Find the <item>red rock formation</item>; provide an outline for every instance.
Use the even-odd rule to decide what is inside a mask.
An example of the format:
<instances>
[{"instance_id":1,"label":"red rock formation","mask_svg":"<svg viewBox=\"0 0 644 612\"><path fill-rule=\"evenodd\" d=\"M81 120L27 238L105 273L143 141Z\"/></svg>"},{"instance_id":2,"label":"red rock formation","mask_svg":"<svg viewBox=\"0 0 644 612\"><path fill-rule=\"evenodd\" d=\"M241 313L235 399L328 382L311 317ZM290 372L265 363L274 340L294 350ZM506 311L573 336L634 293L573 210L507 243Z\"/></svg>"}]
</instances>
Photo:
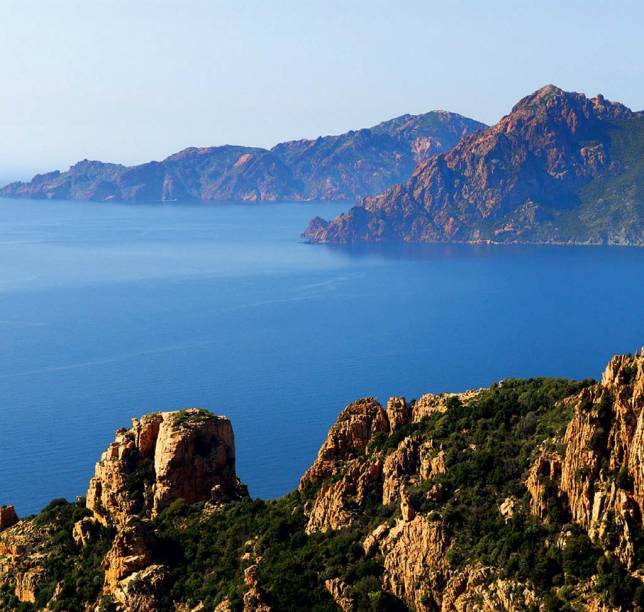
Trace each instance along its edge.
<instances>
[{"instance_id":1,"label":"red rock formation","mask_svg":"<svg viewBox=\"0 0 644 612\"><path fill-rule=\"evenodd\" d=\"M408 424L411 419L411 410L404 397L392 397L388 399L386 410L387 417L389 422L390 430L393 431L404 425Z\"/></svg>"},{"instance_id":2,"label":"red rock formation","mask_svg":"<svg viewBox=\"0 0 644 612\"><path fill-rule=\"evenodd\" d=\"M214 487L217 487L218 501L235 499L244 494L235 470L235 449L233 431L230 421L225 417L216 417L207 413L196 411L185 411L164 416L160 425L155 449L154 460L155 479L152 512L153 516L179 497L189 503L208 500Z\"/></svg>"},{"instance_id":3,"label":"red rock formation","mask_svg":"<svg viewBox=\"0 0 644 612\"><path fill-rule=\"evenodd\" d=\"M155 539L152 527L148 522L142 521L134 517L129 517L118 529L113 543L104 560L105 577L104 592L109 593L115 593L120 581L134 573L144 569L153 562L153 550L155 543Z\"/></svg>"},{"instance_id":4,"label":"red rock formation","mask_svg":"<svg viewBox=\"0 0 644 612\"><path fill-rule=\"evenodd\" d=\"M266 595L260 584L259 578L258 567L255 563L244 570L244 580L247 590L243 598L243 612L270 612L271 608L266 601Z\"/></svg>"},{"instance_id":5,"label":"red rock formation","mask_svg":"<svg viewBox=\"0 0 644 612\"><path fill-rule=\"evenodd\" d=\"M633 113L623 105L607 101L601 96L590 99L582 94L565 92L550 84L516 103L509 115L487 130L465 137L449 152L433 156L420 163L405 185L395 185L377 196L365 198L362 203L329 223L317 218L303 234L311 241L342 243L397 240L419 242L470 241L523 242L644 243L644 216L641 212L637 171L630 172L644 152L613 145L613 139L621 136L611 131L615 122L626 132L644 133L644 115ZM590 196L580 190L594 181L599 195ZM611 218L609 203L624 212Z\"/></svg>"},{"instance_id":6,"label":"red rock formation","mask_svg":"<svg viewBox=\"0 0 644 612\"><path fill-rule=\"evenodd\" d=\"M575 522L585 529L592 540L613 553L628 567L633 567L637 551L635 534L642 526L642 513L644 509L644 465L642 458L644 443L644 353L633 356L617 356L610 361L599 384L585 389L577 396L568 400L574 407L574 413L564 435L565 453L562 460L554 453L542 453L530 469L527 485L531 495L531 511L543 518L545 512L544 477L554 481Z\"/></svg>"},{"instance_id":7,"label":"red rock formation","mask_svg":"<svg viewBox=\"0 0 644 612\"><path fill-rule=\"evenodd\" d=\"M29 182L17 182L0 189L0 196L9 197L111 201L234 200L243 201L308 200L352 200L359 196L378 193L391 185L407 179L417 163L433 154L450 150L464 135L486 127L478 122L446 111L434 111L421 115L404 115L367 129L353 130L344 134L281 143L270 149L229 145L203 148L192 147L174 154L160 162L155 161L131 167L88 160L80 161L65 172L56 171L38 175Z\"/></svg>"},{"instance_id":8,"label":"red rock formation","mask_svg":"<svg viewBox=\"0 0 644 612\"><path fill-rule=\"evenodd\" d=\"M562 461L559 455L544 449L539 455L529 470L526 482L526 486L530 495L530 512L545 521L547 510L546 482L556 483L560 479Z\"/></svg>"},{"instance_id":9,"label":"red rock formation","mask_svg":"<svg viewBox=\"0 0 644 612\"><path fill-rule=\"evenodd\" d=\"M246 494L235 473L235 451L232 427L229 420L197 409L149 414L139 420L133 420L131 429L118 431L115 439L101 457L87 491L87 506L104 525L121 523L131 516L139 514L154 516L173 501L181 498L190 503L209 500L215 486L219 501L237 498Z\"/></svg>"},{"instance_id":10,"label":"red rock formation","mask_svg":"<svg viewBox=\"0 0 644 612\"><path fill-rule=\"evenodd\" d=\"M94 519L85 518L74 525L75 542L85 546L91 539L95 521L116 527L116 535L112 546L104 559L105 576L104 593L114 596L127 610L155 611L155 590L163 586L167 573L163 566L155 562L156 541L151 525L145 517L153 518L174 501L181 499L188 503L213 500L216 504L248 495L235 473L235 449L232 427L228 419L195 408L182 411L157 413L144 416L141 420L133 420L131 429L117 431L115 440L102 455L88 489L87 506L93 513Z\"/></svg>"},{"instance_id":11,"label":"red rock formation","mask_svg":"<svg viewBox=\"0 0 644 612\"><path fill-rule=\"evenodd\" d=\"M343 475L337 482L327 482L322 484L308 512L309 518L306 529L307 533L322 531L335 530L350 526L365 504L368 495L378 488L382 478L382 462L378 457L365 461L356 458L344 464Z\"/></svg>"},{"instance_id":12,"label":"red rock formation","mask_svg":"<svg viewBox=\"0 0 644 612\"><path fill-rule=\"evenodd\" d=\"M443 529L440 521L431 522L424 515L418 515L408 520L399 522L379 543L380 552L383 556L385 570L383 580L385 587L411 607L418 610L427 610L439 607L442 597L442 590L438 585L445 582L449 565L445 555L449 546L449 540Z\"/></svg>"},{"instance_id":13,"label":"red rock formation","mask_svg":"<svg viewBox=\"0 0 644 612\"><path fill-rule=\"evenodd\" d=\"M365 398L348 405L342 412L331 429L314 463L303 475L300 482L300 489L304 489L309 486L339 473L345 461L363 455L370 441L379 433L389 433L389 425L385 411L377 400L373 398Z\"/></svg>"}]
</instances>

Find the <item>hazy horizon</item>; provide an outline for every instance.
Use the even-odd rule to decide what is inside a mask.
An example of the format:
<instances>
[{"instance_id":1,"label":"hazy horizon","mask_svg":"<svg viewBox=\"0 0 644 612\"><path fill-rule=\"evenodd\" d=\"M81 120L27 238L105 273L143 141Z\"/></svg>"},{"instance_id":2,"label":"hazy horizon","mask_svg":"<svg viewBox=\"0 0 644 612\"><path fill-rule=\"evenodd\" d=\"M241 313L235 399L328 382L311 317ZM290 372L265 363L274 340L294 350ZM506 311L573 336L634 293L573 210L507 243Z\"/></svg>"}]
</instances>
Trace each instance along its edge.
<instances>
[{"instance_id":1,"label":"hazy horizon","mask_svg":"<svg viewBox=\"0 0 644 612\"><path fill-rule=\"evenodd\" d=\"M0 154L0 181L29 178L35 173L65 168L84 157L130 165L164 157L186 147L231 144L270 147L281 141L338 133L369 126L406 113L416 114L442 108L491 124L507 113L518 99L548 83L592 96L601 93L636 110L644 108L644 69L638 31L644 15L643 5L627 0L617 6L600 0L559 4L550 1L531 6L502 1L492 8L467 1L444 4L415 1L401 9L386 2L319 3L286 1L277 6L251 1L242 6L226 2L145 0L134 3L116 0L87 3L71 0L48 5L31 0L9 0L4 4L6 34L0 40L0 51L11 60L5 68L0 129L5 146Z\"/></svg>"}]
</instances>

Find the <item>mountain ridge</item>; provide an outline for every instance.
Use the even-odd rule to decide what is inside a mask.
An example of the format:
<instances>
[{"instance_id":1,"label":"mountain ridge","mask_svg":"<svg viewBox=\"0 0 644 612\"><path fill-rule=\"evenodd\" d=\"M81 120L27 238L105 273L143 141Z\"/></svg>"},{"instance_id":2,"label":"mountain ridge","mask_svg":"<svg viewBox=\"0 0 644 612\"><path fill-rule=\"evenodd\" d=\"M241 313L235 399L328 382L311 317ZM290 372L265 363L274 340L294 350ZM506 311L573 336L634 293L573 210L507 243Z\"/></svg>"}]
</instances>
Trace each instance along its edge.
<instances>
[{"instance_id":1,"label":"mountain ridge","mask_svg":"<svg viewBox=\"0 0 644 612\"><path fill-rule=\"evenodd\" d=\"M78 162L65 172L56 171L37 175L29 182L14 182L0 189L0 196L17 198L140 201L205 200L260 201L291 200L345 200L375 193L407 177L419 161L436 152L448 150L466 133L483 128L484 124L457 114L444 111L431 111L420 115L402 115L374 126L341 134L279 143L270 149L232 145L213 147L189 147L168 156L162 160L131 166L86 160Z\"/></svg>"},{"instance_id":2,"label":"mountain ridge","mask_svg":"<svg viewBox=\"0 0 644 612\"><path fill-rule=\"evenodd\" d=\"M406 183L395 185L378 195L364 198L360 205L328 222L319 218L313 220L303 235L311 242L347 243L362 241L461 242L506 242L616 244L644 244L644 113L632 111L620 103L610 102L600 95L593 98L548 85L518 101L509 113L493 126L465 137L450 151L430 157L417 166Z\"/></svg>"}]
</instances>

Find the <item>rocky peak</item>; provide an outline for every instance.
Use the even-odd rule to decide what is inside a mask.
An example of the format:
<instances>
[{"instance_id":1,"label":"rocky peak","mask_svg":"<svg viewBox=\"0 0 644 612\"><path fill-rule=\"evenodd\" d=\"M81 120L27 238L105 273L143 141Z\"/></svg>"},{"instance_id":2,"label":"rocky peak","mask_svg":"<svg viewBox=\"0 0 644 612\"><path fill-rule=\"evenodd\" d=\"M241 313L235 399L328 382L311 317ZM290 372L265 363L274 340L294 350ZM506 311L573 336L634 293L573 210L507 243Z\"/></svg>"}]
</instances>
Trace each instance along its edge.
<instances>
[{"instance_id":1,"label":"rocky peak","mask_svg":"<svg viewBox=\"0 0 644 612\"><path fill-rule=\"evenodd\" d=\"M593 98L587 98L584 94L575 92L567 92L550 83L521 100L513 108L511 114L532 114L537 115L541 113L560 114L574 112L580 113L587 119L592 118L604 120L611 119L626 118L632 116L632 111L622 104L609 101L600 94Z\"/></svg>"},{"instance_id":2,"label":"rocky peak","mask_svg":"<svg viewBox=\"0 0 644 612\"><path fill-rule=\"evenodd\" d=\"M320 450L314 463L304 474L300 483L300 488L304 489L309 485L330 477L336 474L344 461L360 456L364 453L369 443L378 432L387 433L389 429L389 424L386 413L381 404L374 398L365 398L349 404L341 413L333 426Z\"/></svg>"},{"instance_id":3,"label":"rocky peak","mask_svg":"<svg viewBox=\"0 0 644 612\"><path fill-rule=\"evenodd\" d=\"M154 461L154 469L156 477L152 514L156 514L176 499L181 498L188 503L210 499L214 493L218 502L238 498L243 491L235 470L235 449L232 425L226 417L215 416L203 410L193 409L176 413L172 413L161 422L155 448Z\"/></svg>"},{"instance_id":4,"label":"rocky peak","mask_svg":"<svg viewBox=\"0 0 644 612\"><path fill-rule=\"evenodd\" d=\"M82 519L74 526L74 539L81 547L91 541L95 521L116 527L116 535L103 563L105 574L103 593L113 597L126 609L151 611L156 609L156 596L167 578L167 568L155 561L158 546L152 520L173 501L181 499L190 504L201 501L208 501L218 504L248 495L246 489L240 482L235 471L235 448L232 426L228 419L197 408L178 411L154 413L132 420L131 429L118 429L115 439L101 457L89 485L86 504L95 517Z\"/></svg>"},{"instance_id":5,"label":"rocky peak","mask_svg":"<svg viewBox=\"0 0 644 612\"><path fill-rule=\"evenodd\" d=\"M182 411L154 413L132 421L132 428L117 430L115 440L101 456L87 492L87 507L103 525L124 523L133 515L155 515L179 497L189 503L209 500L214 493L219 501L234 499L245 493L235 473L235 451L232 427L228 419L199 409L190 409Z\"/></svg>"},{"instance_id":6,"label":"rocky peak","mask_svg":"<svg viewBox=\"0 0 644 612\"><path fill-rule=\"evenodd\" d=\"M639 212L627 215L628 221L617 227L614 219L605 217L607 192L599 197L583 190L592 182L601 180L600 190L608 190L623 206L625 191L638 212L637 171L629 175L626 192L617 178L639 164L641 138L637 135L625 144L626 133L633 129L639 134L644 128L641 117L623 105L598 96L591 99L580 93L563 91L551 84L520 100L495 126L466 135L450 150L421 161L405 185L394 185L379 195L365 198L361 204L326 224L317 218L303 234L313 242L349 243L358 241L479 242L587 242L602 243L628 239L638 245L644 242L644 216ZM592 208L593 225L581 212L584 202ZM625 131L619 130L616 122L629 123ZM598 231L597 219L605 230Z\"/></svg>"},{"instance_id":7,"label":"rocky peak","mask_svg":"<svg viewBox=\"0 0 644 612\"><path fill-rule=\"evenodd\" d=\"M387 403L386 413L391 431L393 431L410 422L411 418L411 410L404 397L390 397Z\"/></svg>"}]
</instances>

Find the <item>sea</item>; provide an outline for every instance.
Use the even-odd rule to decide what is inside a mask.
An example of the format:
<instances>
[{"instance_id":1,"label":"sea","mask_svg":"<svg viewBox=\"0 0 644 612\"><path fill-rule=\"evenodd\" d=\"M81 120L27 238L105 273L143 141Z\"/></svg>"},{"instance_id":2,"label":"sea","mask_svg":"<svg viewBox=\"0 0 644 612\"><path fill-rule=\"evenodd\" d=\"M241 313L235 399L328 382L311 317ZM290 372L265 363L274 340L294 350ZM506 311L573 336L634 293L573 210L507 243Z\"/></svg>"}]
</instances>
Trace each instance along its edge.
<instances>
[{"instance_id":1,"label":"sea","mask_svg":"<svg viewBox=\"0 0 644 612\"><path fill-rule=\"evenodd\" d=\"M351 203L130 204L0 199L0 504L14 504L20 516L36 512L54 498L83 496L97 460L118 429L144 413L198 406L229 417L235 430L238 472L254 497L273 498L291 491L313 459L342 407L359 397L402 395L410 399L428 392L458 391L485 386L508 377L560 376L574 378L598 378L607 360L615 353L634 352L644 345L644 249L617 247L423 245L324 246L304 243L300 234L313 216L331 217L349 208Z\"/></svg>"}]
</instances>

